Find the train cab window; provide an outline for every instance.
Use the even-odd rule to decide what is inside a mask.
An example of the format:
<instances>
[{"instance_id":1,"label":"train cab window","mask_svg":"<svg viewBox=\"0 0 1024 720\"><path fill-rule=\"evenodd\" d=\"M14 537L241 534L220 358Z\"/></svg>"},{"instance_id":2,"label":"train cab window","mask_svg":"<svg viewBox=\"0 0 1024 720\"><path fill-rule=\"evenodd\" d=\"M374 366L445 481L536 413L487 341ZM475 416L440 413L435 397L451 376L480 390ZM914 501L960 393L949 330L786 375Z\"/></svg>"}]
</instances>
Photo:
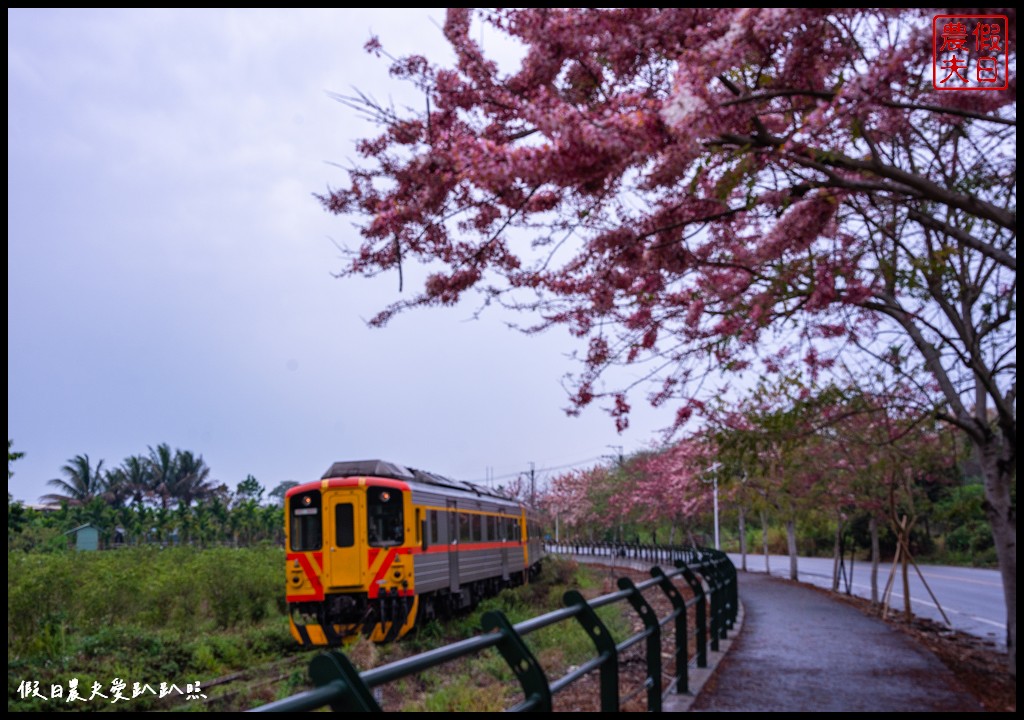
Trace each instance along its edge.
<instances>
[{"instance_id":1,"label":"train cab window","mask_svg":"<svg viewBox=\"0 0 1024 720\"><path fill-rule=\"evenodd\" d=\"M298 552L320 550L322 545L321 493L317 490L295 495L290 498L290 547L292 551Z\"/></svg>"},{"instance_id":2,"label":"train cab window","mask_svg":"<svg viewBox=\"0 0 1024 720\"><path fill-rule=\"evenodd\" d=\"M369 545L373 547L380 547L400 545L404 543L404 521L402 495L400 491L389 488L372 487L367 490L367 528Z\"/></svg>"},{"instance_id":3,"label":"train cab window","mask_svg":"<svg viewBox=\"0 0 1024 720\"><path fill-rule=\"evenodd\" d=\"M335 516L336 546L340 548L351 547L355 545L354 512L353 505L348 503L340 503L335 506Z\"/></svg>"}]
</instances>

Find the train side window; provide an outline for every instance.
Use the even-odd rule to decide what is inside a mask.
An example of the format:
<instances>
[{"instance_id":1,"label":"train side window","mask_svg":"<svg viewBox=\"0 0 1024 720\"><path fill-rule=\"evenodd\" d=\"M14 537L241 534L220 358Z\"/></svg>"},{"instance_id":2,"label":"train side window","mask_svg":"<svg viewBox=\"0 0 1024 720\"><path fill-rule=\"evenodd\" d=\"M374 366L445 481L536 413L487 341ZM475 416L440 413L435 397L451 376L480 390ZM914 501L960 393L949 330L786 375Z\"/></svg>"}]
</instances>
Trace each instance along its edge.
<instances>
[{"instance_id":1,"label":"train side window","mask_svg":"<svg viewBox=\"0 0 1024 720\"><path fill-rule=\"evenodd\" d=\"M471 515L471 541L478 542L482 540L482 517L478 514Z\"/></svg>"},{"instance_id":2,"label":"train side window","mask_svg":"<svg viewBox=\"0 0 1024 720\"><path fill-rule=\"evenodd\" d=\"M469 515L465 513L458 513L459 529L459 542L471 542Z\"/></svg>"},{"instance_id":3,"label":"train side window","mask_svg":"<svg viewBox=\"0 0 1024 720\"><path fill-rule=\"evenodd\" d=\"M429 518L430 532L429 530L431 544L436 545L440 543L440 539L439 534L440 524L438 520L438 511L434 510L429 510Z\"/></svg>"},{"instance_id":4,"label":"train side window","mask_svg":"<svg viewBox=\"0 0 1024 720\"><path fill-rule=\"evenodd\" d=\"M355 545L354 514L354 509L352 504L346 503L340 503L335 506L335 518L336 546L340 548L351 547Z\"/></svg>"},{"instance_id":5,"label":"train side window","mask_svg":"<svg viewBox=\"0 0 1024 720\"><path fill-rule=\"evenodd\" d=\"M487 539L492 542L498 539L497 530L497 518L494 514L487 516L487 532L488 534Z\"/></svg>"},{"instance_id":6,"label":"train side window","mask_svg":"<svg viewBox=\"0 0 1024 720\"><path fill-rule=\"evenodd\" d=\"M400 545L404 543L404 518L401 492L390 488L372 487L367 490L367 522L368 544L373 547L380 547Z\"/></svg>"},{"instance_id":7,"label":"train side window","mask_svg":"<svg viewBox=\"0 0 1024 720\"><path fill-rule=\"evenodd\" d=\"M306 493L295 495L290 498L290 547L292 551L299 552L321 550L322 543L321 494L317 489Z\"/></svg>"}]
</instances>

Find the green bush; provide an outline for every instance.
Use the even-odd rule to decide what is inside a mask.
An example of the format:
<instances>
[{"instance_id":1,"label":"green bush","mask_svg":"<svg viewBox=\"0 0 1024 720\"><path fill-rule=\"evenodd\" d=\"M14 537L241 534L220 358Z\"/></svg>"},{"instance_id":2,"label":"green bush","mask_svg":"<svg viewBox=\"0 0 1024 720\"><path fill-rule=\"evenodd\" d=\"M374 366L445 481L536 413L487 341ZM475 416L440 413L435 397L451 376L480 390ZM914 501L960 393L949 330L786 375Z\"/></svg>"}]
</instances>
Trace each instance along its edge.
<instances>
[{"instance_id":1,"label":"green bush","mask_svg":"<svg viewBox=\"0 0 1024 720\"><path fill-rule=\"evenodd\" d=\"M107 694L115 677L159 687L160 682L175 683L184 690L185 684L237 671L299 651L289 633L283 609L283 551L278 548L220 548L203 550L187 547L133 547L114 551L43 553L8 552L8 622L9 710L178 710L185 698L173 696L163 700L149 695L113 705L99 699L81 704L21 697L22 682L36 682L48 698L51 685L67 686L75 677L87 692L96 681ZM199 705L184 704L184 709L201 709Z\"/></svg>"},{"instance_id":2,"label":"green bush","mask_svg":"<svg viewBox=\"0 0 1024 720\"><path fill-rule=\"evenodd\" d=\"M63 633L79 637L100 636L109 628L172 629L184 634L254 624L268 618L282 615L284 551L275 548L215 549L139 547L110 551L82 553L32 553L8 552L9 654L53 654Z\"/></svg>"}]
</instances>

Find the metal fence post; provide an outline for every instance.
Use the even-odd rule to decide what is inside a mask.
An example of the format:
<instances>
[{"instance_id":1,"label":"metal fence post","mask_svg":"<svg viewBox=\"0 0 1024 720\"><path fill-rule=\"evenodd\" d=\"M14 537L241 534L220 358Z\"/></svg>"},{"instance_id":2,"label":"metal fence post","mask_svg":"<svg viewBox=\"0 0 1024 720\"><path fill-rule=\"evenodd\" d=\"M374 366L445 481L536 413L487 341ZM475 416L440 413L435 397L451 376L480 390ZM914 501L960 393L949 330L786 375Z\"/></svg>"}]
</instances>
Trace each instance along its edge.
<instances>
[{"instance_id":1,"label":"metal fence post","mask_svg":"<svg viewBox=\"0 0 1024 720\"><path fill-rule=\"evenodd\" d=\"M701 668L707 668L707 638L708 634L707 619L706 596L702 583L682 559L677 559L674 565L682 570L684 579L690 587L696 599L696 634L697 666Z\"/></svg>"},{"instance_id":2,"label":"metal fence post","mask_svg":"<svg viewBox=\"0 0 1024 720\"><path fill-rule=\"evenodd\" d=\"M676 587L660 567L656 566L650 569L651 575L659 580L659 586L672 603L675 617L675 636L674 649L676 694L689 693L688 680L688 631L686 607L686 602Z\"/></svg>"},{"instance_id":3,"label":"metal fence post","mask_svg":"<svg viewBox=\"0 0 1024 720\"><path fill-rule=\"evenodd\" d=\"M382 712L382 709L360 677L359 673L344 654L333 650L313 658L310 664L310 677L315 685L324 686L341 680L345 688L329 704L335 712L347 711Z\"/></svg>"},{"instance_id":4,"label":"metal fence post","mask_svg":"<svg viewBox=\"0 0 1024 720\"><path fill-rule=\"evenodd\" d=\"M630 578L623 577L618 579L617 584L620 589L631 591L628 600L639 615L644 624L647 635L645 643L647 674L645 683L647 690L649 712L662 712L661 693L661 677L662 673L661 652L661 639L660 626L657 614Z\"/></svg>"},{"instance_id":5,"label":"metal fence post","mask_svg":"<svg viewBox=\"0 0 1024 720\"><path fill-rule=\"evenodd\" d=\"M497 611L487 611L481 619L481 626L485 633L496 630L502 634L503 638L497 645L498 650L520 682L525 696L524 705L533 711L552 712L552 697L549 684L542 668L526 644L501 612Z\"/></svg>"},{"instance_id":6,"label":"metal fence post","mask_svg":"<svg viewBox=\"0 0 1024 720\"><path fill-rule=\"evenodd\" d=\"M575 616L594 644L601 662L600 669L601 712L619 712L618 657L614 638L586 600L578 591L570 590L563 597L564 604L568 607L578 607L579 610Z\"/></svg>"},{"instance_id":7,"label":"metal fence post","mask_svg":"<svg viewBox=\"0 0 1024 720\"><path fill-rule=\"evenodd\" d=\"M738 616L739 601L738 594L738 580L737 571L735 566L728 558L725 567L729 584L729 616L728 621L730 629L734 627Z\"/></svg>"}]
</instances>

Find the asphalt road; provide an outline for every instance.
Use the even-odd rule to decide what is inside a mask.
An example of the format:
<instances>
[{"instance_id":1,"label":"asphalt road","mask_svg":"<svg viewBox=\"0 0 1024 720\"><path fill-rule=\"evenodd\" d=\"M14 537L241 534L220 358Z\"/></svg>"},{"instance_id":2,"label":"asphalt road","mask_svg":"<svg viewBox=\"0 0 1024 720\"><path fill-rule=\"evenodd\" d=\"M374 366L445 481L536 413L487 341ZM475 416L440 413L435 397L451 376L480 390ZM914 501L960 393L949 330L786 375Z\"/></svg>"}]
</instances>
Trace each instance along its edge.
<instances>
[{"instance_id":1,"label":"asphalt road","mask_svg":"<svg viewBox=\"0 0 1024 720\"><path fill-rule=\"evenodd\" d=\"M910 594L913 613L943 623L942 609L953 628L991 641L999 647L1006 647L1006 609L1001 578L997 570L943 566L920 565L920 571L928 585L927 589L914 567L910 567ZM833 560L824 558L802 558L798 558L798 580L821 587L832 588ZM858 562L846 567L852 595L871 598L870 563ZM789 578L789 560L787 556L772 555L768 557L772 577ZM889 605L896 611L902 612L904 592L901 576L898 569ZM765 556L747 554L747 572L765 572ZM891 563L879 566L878 579L879 594L884 590L891 568ZM728 554L738 570L742 568L740 554ZM846 584L841 581L840 590L845 590Z\"/></svg>"}]
</instances>

